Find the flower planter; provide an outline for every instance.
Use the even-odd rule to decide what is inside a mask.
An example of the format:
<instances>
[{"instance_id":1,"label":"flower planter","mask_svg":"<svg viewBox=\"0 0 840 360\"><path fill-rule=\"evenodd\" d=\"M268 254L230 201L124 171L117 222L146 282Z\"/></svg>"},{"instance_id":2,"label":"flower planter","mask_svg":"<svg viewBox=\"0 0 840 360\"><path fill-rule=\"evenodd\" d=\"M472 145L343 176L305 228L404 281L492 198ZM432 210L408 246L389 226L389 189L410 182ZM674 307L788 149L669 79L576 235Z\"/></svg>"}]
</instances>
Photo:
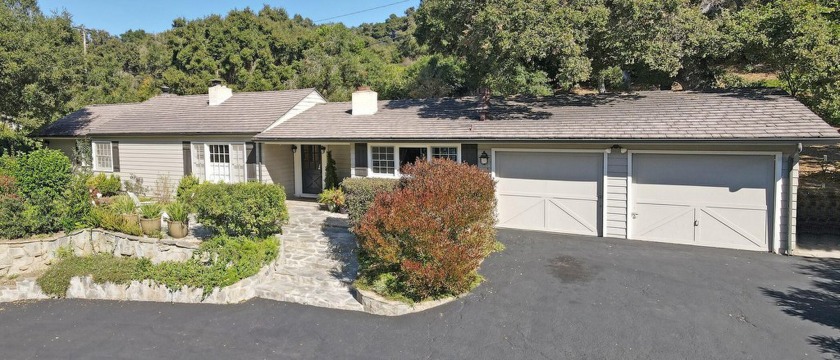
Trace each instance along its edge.
<instances>
[{"instance_id":1,"label":"flower planter","mask_svg":"<svg viewBox=\"0 0 840 360\"><path fill-rule=\"evenodd\" d=\"M174 221L170 221L168 224L168 233L170 237L177 238L182 238L186 237L189 233L189 228L187 222Z\"/></svg>"},{"instance_id":2,"label":"flower planter","mask_svg":"<svg viewBox=\"0 0 840 360\"><path fill-rule=\"evenodd\" d=\"M158 235L161 230L161 217L151 219L146 219L144 218L140 219L140 224L142 232L147 235Z\"/></svg>"}]
</instances>

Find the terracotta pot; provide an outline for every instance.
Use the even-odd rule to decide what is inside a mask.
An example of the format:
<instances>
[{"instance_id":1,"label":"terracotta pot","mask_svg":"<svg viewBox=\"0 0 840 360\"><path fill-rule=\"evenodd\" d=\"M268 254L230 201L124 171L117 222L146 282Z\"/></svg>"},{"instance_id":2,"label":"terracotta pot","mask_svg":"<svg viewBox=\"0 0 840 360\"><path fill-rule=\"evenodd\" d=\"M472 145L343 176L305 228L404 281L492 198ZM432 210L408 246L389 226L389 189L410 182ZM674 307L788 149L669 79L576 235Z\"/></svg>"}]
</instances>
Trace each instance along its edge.
<instances>
[{"instance_id":1,"label":"terracotta pot","mask_svg":"<svg viewBox=\"0 0 840 360\"><path fill-rule=\"evenodd\" d=\"M133 214L124 214L122 215L124 223L129 224L139 225L139 219L140 219L139 215Z\"/></svg>"},{"instance_id":2,"label":"terracotta pot","mask_svg":"<svg viewBox=\"0 0 840 360\"><path fill-rule=\"evenodd\" d=\"M170 237L177 238L184 238L189 234L189 230L188 223L184 222L176 221L169 221L168 224L168 233Z\"/></svg>"},{"instance_id":3,"label":"terracotta pot","mask_svg":"<svg viewBox=\"0 0 840 360\"><path fill-rule=\"evenodd\" d=\"M147 219L140 218L140 225L143 233L147 235L158 235L161 230L161 218Z\"/></svg>"}]
</instances>

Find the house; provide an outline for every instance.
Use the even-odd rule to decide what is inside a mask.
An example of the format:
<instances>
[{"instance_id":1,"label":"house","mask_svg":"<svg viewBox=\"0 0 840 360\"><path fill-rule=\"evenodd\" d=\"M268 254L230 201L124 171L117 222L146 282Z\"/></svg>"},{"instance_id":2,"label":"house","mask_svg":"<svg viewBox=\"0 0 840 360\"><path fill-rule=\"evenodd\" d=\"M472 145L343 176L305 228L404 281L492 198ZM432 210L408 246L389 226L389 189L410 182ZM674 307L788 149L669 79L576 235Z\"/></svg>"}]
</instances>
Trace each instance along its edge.
<instances>
[{"instance_id":1,"label":"house","mask_svg":"<svg viewBox=\"0 0 840 360\"><path fill-rule=\"evenodd\" d=\"M94 169L152 177L165 171L174 176L192 173L212 182L254 180L282 184L293 196L314 196L322 191L327 151L335 159L341 177L397 177L401 166L419 159L447 158L475 165L491 173L497 181L499 227L764 251L785 252L795 247L798 154L803 144L840 142L840 134L795 99L783 93L758 90L723 92L640 92L632 94L496 99L480 103L473 98L378 101L376 92L364 88L354 93L351 102L326 102L313 90L236 94L214 106L215 85L207 96L161 96L140 104L122 106L116 115L95 115L103 110L95 106L61 120L53 127L74 130L61 136L47 128L44 134L52 146L61 147L58 142L85 136L94 141ZM89 126L72 125L89 122Z\"/></svg>"}]
</instances>

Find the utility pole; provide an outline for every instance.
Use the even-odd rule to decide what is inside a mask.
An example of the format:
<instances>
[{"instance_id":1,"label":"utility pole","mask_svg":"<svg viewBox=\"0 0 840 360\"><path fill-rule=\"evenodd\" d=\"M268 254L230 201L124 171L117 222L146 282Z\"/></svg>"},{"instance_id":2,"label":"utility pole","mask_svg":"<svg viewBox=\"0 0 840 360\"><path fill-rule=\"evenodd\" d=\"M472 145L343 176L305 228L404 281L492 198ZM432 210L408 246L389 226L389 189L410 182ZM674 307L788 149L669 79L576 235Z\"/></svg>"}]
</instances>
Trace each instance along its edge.
<instances>
[{"instance_id":1,"label":"utility pole","mask_svg":"<svg viewBox=\"0 0 840 360\"><path fill-rule=\"evenodd\" d=\"M83 24L82 26L78 27L75 27L76 29L80 29L81 34L83 42L83 55L85 55L86 57L87 51L87 33L85 28Z\"/></svg>"}]
</instances>

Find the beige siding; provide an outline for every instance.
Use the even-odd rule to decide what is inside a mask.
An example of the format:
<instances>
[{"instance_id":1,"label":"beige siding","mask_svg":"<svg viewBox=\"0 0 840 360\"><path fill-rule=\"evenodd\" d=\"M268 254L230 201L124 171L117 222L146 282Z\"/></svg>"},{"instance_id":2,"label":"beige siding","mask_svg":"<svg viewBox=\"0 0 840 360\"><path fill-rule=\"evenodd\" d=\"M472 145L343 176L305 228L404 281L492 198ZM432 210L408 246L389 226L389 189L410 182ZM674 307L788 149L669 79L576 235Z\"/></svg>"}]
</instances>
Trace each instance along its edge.
<instances>
[{"instance_id":1,"label":"beige siding","mask_svg":"<svg viewBox=\"0 0 840 360\"><path fill-rule=\"evenodd\" d=\"M120 171L117 173L123 181L129 180L132 174L142 179L147 194L154 193L157 186L168 185L169 191L174 191L183 175L183 157L182 142L173 140L135 139L94 139L100 141L119 141L119 163Z\"/></svg>"},{"instance_id":2,"label":"beige siding","mask_svg":"<svg viewBox=\"0 0 840 360\"><path fill-rule=\"evenodd\" d=\"M606 193L606 236L623 238L627 238L627 197L628 181L627 177L628 163L628 156L617 151L613 151L608 155Z\"/></svg>"},{"instance_id":3,"label":"beige siding","mask_svg":"<svg viewBox=\"0 0 840 360\"><path fill-rule=\"evenodd\" d=\"M295 191L294 156L289 145L267 144L263 144L262 161L262 180L266 183L273 183L282 185L286 192L287 196L293 196Z\"/></svg>"},{"instance_id":4,"label":"beige siding","mask_svg":"<svg viewBox=\"0 0 840 360\"><path fill-rule=\"evenodd\" d=\"M336 171L339 181L344 179L350 177L351 161L351 154L350 156L351 149L351 145L329 145L327 150L331 151L332 158L336 161Z\"/></svg>"},{"instance_id":5,"label":"beige siding","mask_svg":"<svg viewBox=\"0 0 840 360\"><path fill-rule=\"evenodd\" d=\"M74 157L74 152L76 143L76 139L49 139L49 148L54 149L60 150L72 161Z\"/></svg>"}]
</instances>

